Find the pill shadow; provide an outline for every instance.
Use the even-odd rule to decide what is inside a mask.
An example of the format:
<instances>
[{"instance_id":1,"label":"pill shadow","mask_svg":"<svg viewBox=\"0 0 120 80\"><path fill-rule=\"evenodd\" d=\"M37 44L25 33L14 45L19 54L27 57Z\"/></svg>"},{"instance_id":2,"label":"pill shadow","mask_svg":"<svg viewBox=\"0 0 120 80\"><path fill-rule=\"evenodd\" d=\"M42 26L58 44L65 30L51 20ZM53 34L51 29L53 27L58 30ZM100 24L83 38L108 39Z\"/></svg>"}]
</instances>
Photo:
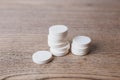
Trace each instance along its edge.
<instances>
[{"instance_id":1,"label":"pill shadow","mask_svg":"<svg viewBox=\"0 0 120 80\"><path fill-rule=\"evenodd\" d=\"M48 64L54 61L55 57L54 55L51 60L46 64Z\"/></svg>"},{"instance_id":2,"label":"pill shadow","mask_svg":"<svg viewBox=\"0 0 120 80\"><path fill-rule=\"evenodd\" d=\"M97 43L92 43L90 47L90 48L89 54L97 54L97 50L99 49L99 44Z\"/></svg>"}]
</instances>

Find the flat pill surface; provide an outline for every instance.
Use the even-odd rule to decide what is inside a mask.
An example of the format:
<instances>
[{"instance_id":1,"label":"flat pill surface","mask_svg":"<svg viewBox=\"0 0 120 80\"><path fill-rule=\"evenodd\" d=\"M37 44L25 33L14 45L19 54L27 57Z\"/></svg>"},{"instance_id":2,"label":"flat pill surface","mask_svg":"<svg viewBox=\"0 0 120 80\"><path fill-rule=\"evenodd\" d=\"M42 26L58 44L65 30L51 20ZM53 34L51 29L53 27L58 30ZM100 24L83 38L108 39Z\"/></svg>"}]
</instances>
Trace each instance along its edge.
<instances>
[{"instance_id":1,"label":"flat pill surface","mask_svg":"<svg viewBox=\"0 0 120 80\"><path fill-rule=\"evenodd\" d=\"M66 26L62 25L53 25L55 26L51 26L49 29L49 32L55 34L60 34L68 31L68 28Z\"/></svg>"},{"instance_id":2,"label":"flat pill surface","mask_svg":"<svg viewBox=\"0 0 120 80\"><path fill-rule=\"evenodd\" d=\"M73 39L73 43L76 42L74 43L81 44L87 44L91 43L91 38L90 38L86 36L78 36Z\"/></svg>"},{"instance_id":3,"label":"flat pill surface","mask_svg":"<svg viewBox=\"0 0 120 80\"><path fill-rule=\"evenodd\" d=\"M46 51L39 51L35 53L34 53L32 57L33 61L34 62L38 64L48 63L46 62L50 61L51 57L52 59L52 54L50 52Z\"/></svg>"}]
</instances>

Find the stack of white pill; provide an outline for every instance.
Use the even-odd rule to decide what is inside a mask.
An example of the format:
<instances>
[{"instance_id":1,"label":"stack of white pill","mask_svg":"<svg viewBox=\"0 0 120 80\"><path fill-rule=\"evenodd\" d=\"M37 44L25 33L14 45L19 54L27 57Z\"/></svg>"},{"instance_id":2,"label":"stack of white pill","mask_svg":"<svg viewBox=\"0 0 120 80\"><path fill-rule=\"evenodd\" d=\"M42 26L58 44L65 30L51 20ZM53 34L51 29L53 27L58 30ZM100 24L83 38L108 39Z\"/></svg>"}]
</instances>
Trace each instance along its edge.
<instances>
[{"instance_id":1,"label":"stack of white pill","mask_svg":"<svg viewBox=\"0 0 120 80\"><path fill-rule=\"evenodd\" d=\"M62 25L53 25L55 26L51 26L49 29L48 42L48 44L50 48L50 52L55 56L62 56L66 55L69 51L70 45L69 41L67 40L68 28L66 26Z\"/></svg>"},{"instance_id":2,"label":"stack of white pill","mask_svg":"<svg viewBox=\"0 0 120 80\"><path fill-rule=\"evenodd\" d=\"M66 26L62 25L53 25L55 26L51 26L49 29L48 40L48 46L50 47L50 51L38 51L33 54L32 57L33 62L39 64L44 64L50 62L53 58L53 56L51 55L58 56L62 56L66 55L69 51L70 47L70 44L68 40L67 41L68 28ZM77 55L82 55L80 56L85 55L89 52L91 42L91 38L90 38L86 36L78 36L74 38L73 38L71 46L71 50L72 54Z\"/></svg>"},{"instance_id":3,"label":"stack of white pill","mask_svg":"<svg viewBox=\"0 0 120 80\"><path fill-rule=\"evenodd\" d=\"M89 51L90 46L91 42L91 38L90 38L86 36L78 36L74 38L71 45L71 50L72 54L77 55L86 55Z\"/></svg>"}]
</instances>

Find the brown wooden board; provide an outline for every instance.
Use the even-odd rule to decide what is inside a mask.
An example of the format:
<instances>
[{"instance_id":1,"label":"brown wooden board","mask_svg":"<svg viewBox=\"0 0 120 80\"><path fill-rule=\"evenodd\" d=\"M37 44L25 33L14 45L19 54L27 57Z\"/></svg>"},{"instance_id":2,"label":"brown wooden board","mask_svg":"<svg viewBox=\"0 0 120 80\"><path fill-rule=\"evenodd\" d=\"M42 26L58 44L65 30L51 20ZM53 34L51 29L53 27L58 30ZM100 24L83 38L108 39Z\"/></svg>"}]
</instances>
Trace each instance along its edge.
<instances>
[{"instance_id":1,"label":"brown wooden board","mask_svg":"<svg viewBox=\"0 0 120 80\"><path fill-rule=\"evenodd\" d=\"M120 0L0 0L0 80L120 80ZM33 53L39 50L49 50L47 43L48 28L55 24L63 24L69 27L69 40L78 35L84 35L88 36L92 38L92 44L91 51L88 55L84 56L76 56L71 54L71 52L67 55L63 57L54 57L53 61L47 64L42 65L38 65L32 62L32 58L31 57Z\"/></svg>"}]
</instances>

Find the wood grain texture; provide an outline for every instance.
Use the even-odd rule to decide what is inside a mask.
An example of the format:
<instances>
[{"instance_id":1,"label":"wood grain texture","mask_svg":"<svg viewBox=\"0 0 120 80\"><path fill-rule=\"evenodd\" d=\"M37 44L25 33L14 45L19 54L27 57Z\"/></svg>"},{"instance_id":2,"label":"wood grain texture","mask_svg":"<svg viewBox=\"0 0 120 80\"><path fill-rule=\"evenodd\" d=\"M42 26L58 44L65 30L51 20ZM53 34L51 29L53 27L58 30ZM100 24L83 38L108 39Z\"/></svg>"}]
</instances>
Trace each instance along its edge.
<instances>
[{"instance_id":1,"label":"wood grain texture","mask_svg":"<svg viewBox=\"0 0 120 80\"><path fill-rule=\"evenodd\" d=\"M0 80L120 80L120 0L0 0ZM49 50L47 43L48 28L55 24L63 24L69 26L69 40L72 40L73 37L79 35L86 35L91 37L93 41L92 44L91 51L88 55L80 57L81 56L75 56L70 53L63 57L54 57L53 61L47 64L43 65L38 65L33 63L31 57L33 53L39 50Z\"/></svg>"}]
</instances>

